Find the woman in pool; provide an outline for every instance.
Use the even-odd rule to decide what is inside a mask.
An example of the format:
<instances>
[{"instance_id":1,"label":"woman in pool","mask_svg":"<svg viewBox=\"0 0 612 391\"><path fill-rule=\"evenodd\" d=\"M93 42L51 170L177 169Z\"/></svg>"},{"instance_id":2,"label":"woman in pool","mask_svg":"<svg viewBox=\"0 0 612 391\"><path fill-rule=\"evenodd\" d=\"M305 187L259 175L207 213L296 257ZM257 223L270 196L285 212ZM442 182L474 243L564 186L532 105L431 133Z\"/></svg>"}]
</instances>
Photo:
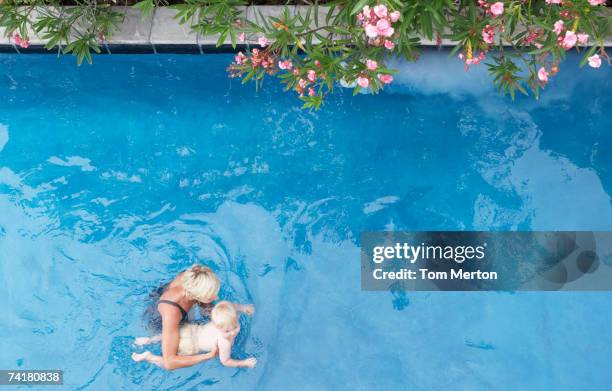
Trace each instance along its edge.
<instances>
[{"instance_id":1,"label":"woman in pool","mask_svg":"<svg viewBox=\"0 0 612 391\"><path fill-rule=\"evenodd\" d=\"M153 326L158 328L161 322L161 339L163 362L163 367L168 370L172 370L195 365L213 358L217 353L216 349L207 353L187 356L178 355L180 325L186 321L189 310L196 304L208 308L212 302L218 299L218 294L220 286L220 281L214 272L208 267L196 264L178 275L175 279L163 288L156 305L157 311L153 310ZM244 305L235 303L235 308L239 311L249 314L254 313L253 305Z\"/></svg>"}]
</instances>

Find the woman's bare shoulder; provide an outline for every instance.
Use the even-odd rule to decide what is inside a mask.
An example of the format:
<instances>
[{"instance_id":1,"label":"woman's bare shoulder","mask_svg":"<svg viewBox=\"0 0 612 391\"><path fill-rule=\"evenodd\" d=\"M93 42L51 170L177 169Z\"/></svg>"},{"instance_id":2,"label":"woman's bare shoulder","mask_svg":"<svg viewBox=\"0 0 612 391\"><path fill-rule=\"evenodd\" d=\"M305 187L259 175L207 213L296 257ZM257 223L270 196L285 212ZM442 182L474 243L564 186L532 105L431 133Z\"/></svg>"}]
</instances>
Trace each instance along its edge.
<instances>
[{"instance_id":1,"label":"woman's bare shoulder","mask_svg":"<svg viewBox=\"0 0 612 391\"><path fill-rule=\"evenodd\" d=\"M159 298L163 300L167 300L178 301L182 299L184 295L183 289L180 285L171 283L161 295Z\"/></svg>"},{"instance_id":2,"label":"woman's bare shoulder","mask_svg":"<svg viewBox=\"0 0 612 391\"><path fill-rule=\"evenodd\" d=\"M173 288L182 286L182 279L186 271L184 271L180 273L167 285L166 291Z\"/></svg>"}]
</instances>

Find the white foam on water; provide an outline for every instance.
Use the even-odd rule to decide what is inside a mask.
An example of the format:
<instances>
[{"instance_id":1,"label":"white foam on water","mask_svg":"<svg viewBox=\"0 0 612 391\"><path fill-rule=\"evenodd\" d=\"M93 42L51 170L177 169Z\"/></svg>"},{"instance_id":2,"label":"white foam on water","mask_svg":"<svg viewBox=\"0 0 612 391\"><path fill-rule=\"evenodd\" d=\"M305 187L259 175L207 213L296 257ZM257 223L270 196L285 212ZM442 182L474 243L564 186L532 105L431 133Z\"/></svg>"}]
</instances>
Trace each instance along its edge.
<instances>
[{"instance_id":1,"label":"white foam on water","mask_svg":"<svg viewBox=\"0 0 612 391\"><path fill-rule=\"evenodd\" d=\"M95 171L97 168L91 165L91 160L89 159L78 156L72 156L68 157L64 160L56 156L52 156L46 161L52 164L68 167L79 167L83 171L89 172L90 171Z\"/></svg>"},{"instance_id":2,"label":"white foam on water","mask_svg":"<svg viewBox=\"0 0 612 391\"><path fill-rule=\"evenodd\" d=\"M179 156L184 157L186 157L192 155L195 151L191 148L185 146L181 146L181 147L176 148L176 152Z\"/></svg>"},{"instance_id":3,"label":"white foam on water","mask_svg":"<svg viewBox=\"0 0 612 391\"><path fill-rule=\"evenodd\" d=\"M400 198L396 196L384 196L377 199L371 202L366 203L363 208L363 212L366 214L370 214L383 209L388 205L398 202Z\"/></svg>"},{"instance_id":4,"label":"white foam on water","mask_svg":"<svg viewBox=\"0 0 612 391\"><path fill-rule=\"evenodd\" d=\"M138 175L134 174L130 175L126 172L110 170L106 172L102 173L101 177L104 179L114 179L121 182L142 183L142 178Z\"/></svg>"},{"instance_id":5,"label":"white foam on water","mask_svg":"<svg viewBox=\"0 0 612 391\"><path fill-rule=\"evenodd\" d=\"M91 202L95 204L102 205L103 207L107 207L116 202L118 201L116 200L110 200L104 197L97 197L99 198L92 199Z\"/></svg>"}]
</instances>

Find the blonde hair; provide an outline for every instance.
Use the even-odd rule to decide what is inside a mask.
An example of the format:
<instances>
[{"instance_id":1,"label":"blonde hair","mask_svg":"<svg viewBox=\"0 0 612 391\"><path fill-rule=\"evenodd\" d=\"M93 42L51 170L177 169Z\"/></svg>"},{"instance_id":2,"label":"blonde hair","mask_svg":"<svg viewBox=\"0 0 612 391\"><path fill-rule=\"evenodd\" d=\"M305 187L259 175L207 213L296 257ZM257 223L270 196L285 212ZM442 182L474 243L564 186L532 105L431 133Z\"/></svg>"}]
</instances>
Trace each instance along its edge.
<instances>
[{"instance_id":1,"label":"blonde hair","mask_svg":"<svg viewBox=\"0 0 612 391\"><path fill-rule=\"evenodd\" d=\"M204 303L209 303L216 299L220 288L220 281L214 272L208 267L196 264L189 269L185 271L181 282L186 294L187 298L191 300L195 300Z\"/></svg>"},{"instance_id":2,"label":"blonde hair","mask_svg":"<svg viewBox=\"0 0 612 391\"><path fill-rule=\"evenodd\" d=\"M227 301L221 301L216 304L212 310L211 315L211 319L213 324L218 328L225 329L234 328L238 326L238 315L236 310L233 304Z\"/></svg>"}]
</instances>

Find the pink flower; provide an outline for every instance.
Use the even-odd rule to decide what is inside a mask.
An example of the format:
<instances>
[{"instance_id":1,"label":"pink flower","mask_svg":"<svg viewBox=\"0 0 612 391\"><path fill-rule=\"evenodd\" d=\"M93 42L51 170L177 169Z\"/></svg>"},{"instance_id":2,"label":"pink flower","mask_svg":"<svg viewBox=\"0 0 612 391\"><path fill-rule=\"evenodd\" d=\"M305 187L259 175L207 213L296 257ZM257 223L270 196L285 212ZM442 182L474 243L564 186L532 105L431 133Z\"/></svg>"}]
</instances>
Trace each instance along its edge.
<instances>
[{"instance_id":1,"label":"pink flower","mask_svg":"<svg viewBox=\"0 0 612 391\"><path fill-rule=\"evenodd\" d=\"M370 59L367 59L366 62L367 69L372 71L377 69L378 65L379 64L375 61Z\"/></svg>"},{"instance_id":2,"label":"pink flower","mask_svg":"<svg viewBox=\"0 0 612 391\"><path fill-rule=\"evenodd\" d=\"M494 43L494 39L493 35L492 35L488 33L484 30L483 29L482 35L483 41L488 44L492 44Z\"/></svg>"},{"instance_id":3,"label":"pink flower","mask_svg":"<svg viewBox=\"0 0 612 391\"><path fill-rule=\"evenodd\" d=\"M315 89L314 91L314 87L313 89L312 87L308 89L308 95L311 96L315 96L316 94Z\"/></svg>"},{"instance_id":4,"label":"pink flower","mask_svg":"<svg viewBox=\"0 0 612 391\"><path fill-rule=\"evenodd\" d=\"M29 39L27 38L23 38L17 33L16 33L13 38L16 44L22 48L28 48L29 46Z\"/></svg>"},{"instance_id":5,"label":"pink flower","mask_svg":"<svg viewBox=\"0 0 612 391\"><path fill-rule=\"evenodd\" d=\"M577 35L577 39L578 43L583 45L588 43L589 35L585 33L578 33Z\"/></svg>"},{"instance_id":6,"label":"pink flower","mask_svg":"<svg viewBox=\"0 0 612 391\"><path fill-rule=\"evenodd\" d=\"M577 42L577 38L576 34L572 31L566 31L566 32L561 45L564 49L568 50L575 46L576 42Z\"/></svg>"},{"instance_id":7,"label":"pink flower","mask_svg":"<svg viewBox=\"0 0 612 391\"><path fill-rule=\"evenodd\" d=\"M563 31L564 27L564 22L561 20L559 20L554 23L554 25L553 32L557 35L558 35Z\"/></svg>"},{"instance_id":8,"label":"pink flower","mask_svg":"<svg viewBox=\"0 0 612 391\"><path fill-rule=\"evenodd\" d=\"M395 45L394 42L393 42L389 40L385 40L384 43L384 47L389 50L391 50L393 49Z\"/></svg>"},{"instance_id":9,"label":"pink flower","mask_svg":"<svg viewBox=\"0 0 612 391\"><path fill-rule=\"evenodd\" d=\"M360 87L364 88L368 88L369 86L369 79L364 77L358 77L357 79L357 83Z\"/></svg>"},{"instance_id":10,"label":"pink flower","mask_svg":"<svg viewBox=\"0 0 612 391\"><path fill-rule=\"evenodd\" d=\"M392 36L394 33L394 28L391 27L387 29L382 33L383 36L388 37Z\"/></svg>"},{"instance_id":11,"label":"pink flower","mask_svg":"<svg viewBox=\"0 0 612 391\"><path fill-rule=\"evenodd\" d=\"M370 38L376 38L378 35L378 30L376 26L371 24L367 24L365 27L365 31L366 35Z\"/></svg>"},{"instance_id":12,"label":"pink flower","mask_svg":"<svg viewBox=\"0 0 612 391\"><path fill-rule=\"evenodd\" d=\"M246 38L246 35L243 31L239 36L240 43L241 42L245 42Z\"/></svg>"},{"instance_id":13,"label":"pink flower","mask_svg":"<svg viewBox=\"0 0 612 391\"><path fill-rule=\"evenodd\" d=\"M236 54L235 59L236 64L241 65L245 62L243 61L246 60L246 57L243 52L242 53L241 51Z\"/></svg>"},{"instance_id":14,"label":"pink flower","mask_svg":"<svg viewBox=\"0 0 612 391\"><path fill-rule=\"evenodd\" d=\"M380 18L385 18L387 15L387 11L388 13L387 7L384 5L376 5L373 9L375 14Z\"/></svg>"},{"instance_id":15,"label":"pink flower","mask_svg":"<svg viewBox=\"0 0 612 391\"><path fill-rule=\"evenodd\" d=\"M537 75L539 80L545 83L547 83L549 74L544 67L541 67L538 71Z\"/></svg>"},{"instance_id":16,"label":"pink flower","mask_svg":"<svg viewBox=\"0 0 612 391\"><path fill-rule=\"evenodd\" d=\"M502 15L504 11L504 3L502 2L497 2L493 4L492 4L490 8L491 14L496 17Z\"/></svg>"},{"instance_id":17,"label":"pink flower","mask_svg":"<svg viewBox=\"0 0 612 391\"><path fill-rule=\"evenodd\" d=\"M597 54L594 55L588 58L588 65L594 68L599 68L601 65L601 59L599 55Z\"/></svg>"},{"instance_id":18,"label":"pink flower","mask_svg":"<svg viewBox=\"0 0 612 391\"><path fill-rule=\"evenodd\" d=\"M286 70L291 70L292 68L292 64L291 60L285 60L283 61L279 61L278 64L279 69Z\"/></svg>"},{"instance_id":19,"label":"pink flower","mask_svg":"<svg viewBox=\"0 0 612 391\"><path fill-rule=\"evenodd\" d=\"M561 4L562 0L546 0L546 3L549 4Z\"/></svg>"},{"instance_id":20,"label":"pink flower","mask_svg":"<svg viewBox=\"0 0 612 391\"><path fill-rule=\"evenodd\" d=\"M378 30L378 34L382 36L388 37L394 34L394 30L390 25L389 21L385 19L380 19L376 24L376 29Z\"/></svg>"},{"instance_id":21,"label":"pink flower","mask_svg":"<svg viewBox=\"0 0 612 391\"><path fill-rule=\"evenodd\" d=\"M384 84L389 84L393 81L393 77L392 75L384 74L379 74L378 77L380 81Z\"/></svg>"},{"instance_id":22,"label":"pink flower","mask_svg":"<svg viewBox=\"0 0 612 391\"><path fill-rule=\"evenodd\" d=\"M294 76L298 76L299 74L299 70L298 68L294 68L293 70L293 74Z\"/></svg>"},{"instance_id":23,"label":"pink flower","mask_svg":"<svg viewBox=\"0 0 612 391\"><path fill-rule=\"evenodd\" d=\"M298 86L301 88L304 88L307 84L306 80L302 79L301 78L298 82Z\"/></svg>"},{"instance_id":24,"label":"pink flower","mask_svg":"<svg viewBox=\"0 0 612 391\"><path fill-rule=\"evenodd\" d=\"M605 4L606 0L589 0L589 4L593 6L597 6L600 5Z\"/></svg>"},{"instance_id":25,"label":"pink flower","mask_svg":"<svg viewBox=\"0 0 612 391\"><path fill-rule=\"evenodd\" d=\"M262 47L266 47L269 43L268 39L264 36L260 36L258 40L258 44Z\"/></svg>"},{"instance_id":26,"label":"pink flower","mask_svg":"<svg viewBox=\"0 0 612 391\"><path fill-rule=\"evenodd\" d=\"M392 23L393 23L397 22L400 18L401 15L399 11L395 11L390 14L390 19Z\"/></svg>"},{"instance_id":27,"label":"pink flower","mask_svg":"<svg viewBox=\"0 0 612 391\"><path fill-rule=\"evenodd\" d=\"M376 24L377 29L380 30L385 30L389 28L390 26L390 24L388 20L384 19L379 19Z\"/></svg>"},{"instance_id":28,"label":"pink flower","mask_svg":"<svg viewBox=\"0 0 612 391\"><path fill-rule=\"evenodd\" d=\"M316 81L316 72L313 70L309 70L307 73L307 77L309 81L313 82Z\"/></svg>"},{"instance_id":29,"label":"pink flower","mask_svg":"<svg viewBox=\"0 0 612 391\"><path fill-rule=\"evenodd\" d=\"M482 37L484 42L488 44L493 44L494 42L494 37L495 33L493 27L487 24L483 29L482 32Z\"/></svg>"}]
</instances>

